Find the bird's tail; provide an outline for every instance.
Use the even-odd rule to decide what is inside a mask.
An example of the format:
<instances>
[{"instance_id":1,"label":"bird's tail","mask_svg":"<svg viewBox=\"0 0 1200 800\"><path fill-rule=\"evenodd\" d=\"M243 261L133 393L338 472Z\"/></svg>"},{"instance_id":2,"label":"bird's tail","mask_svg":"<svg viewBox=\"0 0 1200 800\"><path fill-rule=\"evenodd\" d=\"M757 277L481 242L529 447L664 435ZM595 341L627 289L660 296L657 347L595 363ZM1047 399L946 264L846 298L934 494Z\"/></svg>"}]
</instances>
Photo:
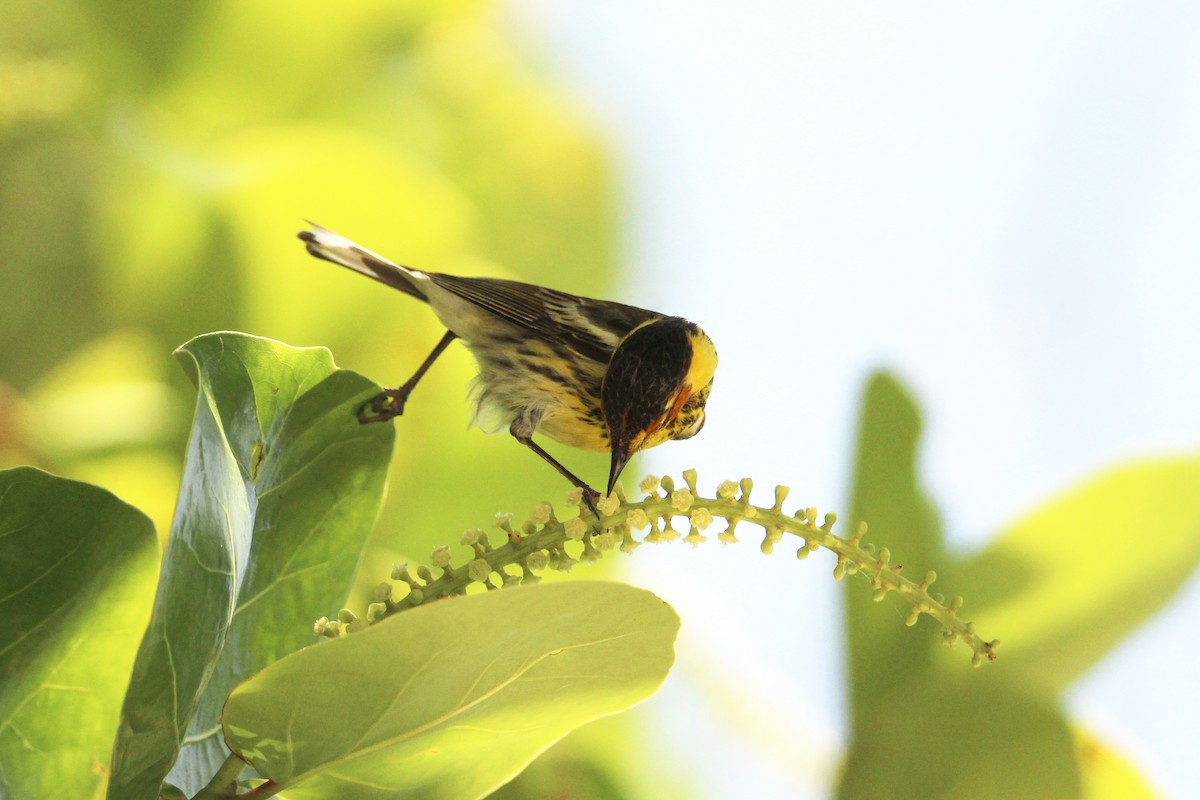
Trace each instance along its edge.
<instances>
[{"instance_id":1,"label":"bird's tail","mask_svg":"<svg viewBox=\"0 0 1200 800\"><path fill-rule=\"evenodd\" d=\"M416 271L392 262L329 230L310 221L310 228L299 233L298 238L305 242L308 252L312 255L350 269L401 291L423 301L427 300L412 277Z\"/></svg>"}]
</instances>

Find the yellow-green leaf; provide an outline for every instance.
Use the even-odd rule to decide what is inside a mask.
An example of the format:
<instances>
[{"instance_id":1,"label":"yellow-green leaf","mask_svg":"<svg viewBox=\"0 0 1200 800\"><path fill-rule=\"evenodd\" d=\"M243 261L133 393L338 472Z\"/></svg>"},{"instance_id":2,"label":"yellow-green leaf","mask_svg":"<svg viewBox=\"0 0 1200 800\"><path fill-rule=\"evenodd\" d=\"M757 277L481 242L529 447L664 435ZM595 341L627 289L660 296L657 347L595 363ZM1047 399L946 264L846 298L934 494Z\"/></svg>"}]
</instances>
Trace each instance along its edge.
<instances>
[{"instance_id":1,"label":"yellow-green leaf","mask_svg":"<svg viewBox=\"0 0 1200 800\"><path fill-rule=\"evenodd\" d=\"M994 632L1004 640L1000 666L1004 672L1020 673L1027 685L1048 692L1061 691L1173 597L1200 561L1200 458L1177 458L1145 462L1114 469L1064 494L1017 522L960 572L959 579L969 590L968 610L980 629Z\"/></svg>"},{"instance_id":2,"label":"yellow-green leaf","mask_svg":"<svg viewBox=\"0 0 1200 800\"><path fill-rule=\"evenodd\" d=\"M227 743L262 774L284 787L289 798L479 798L513 777L536 756L575 727L638 703L659 688L671 664L679 620L672 608L650 593L621 584L573 582L510 589L438 602L398 614L362 632L303 650L279 661L237 688L229 698L223 719Z\"/></svg>"}]
</instances>

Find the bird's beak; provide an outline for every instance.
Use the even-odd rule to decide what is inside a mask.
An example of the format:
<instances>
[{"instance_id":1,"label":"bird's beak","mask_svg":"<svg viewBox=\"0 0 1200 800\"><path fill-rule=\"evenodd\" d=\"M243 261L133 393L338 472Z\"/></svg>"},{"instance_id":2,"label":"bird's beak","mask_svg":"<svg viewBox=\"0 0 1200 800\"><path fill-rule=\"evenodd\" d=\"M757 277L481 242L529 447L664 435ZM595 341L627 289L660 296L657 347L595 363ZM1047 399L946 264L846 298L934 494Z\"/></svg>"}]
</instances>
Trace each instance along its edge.
<instances>
[{"instance_id":1,"label":"bird's beak","mask_svg":"<svg viewBox=\"0 0 1200 800\"><path fill-rule=\"evenodd\" d=\"M622 448L613 448L612 455L609 479L608 483L607 494L611 495L623 469L631 458L632 453Z\"/></svg>"}]
</instances>

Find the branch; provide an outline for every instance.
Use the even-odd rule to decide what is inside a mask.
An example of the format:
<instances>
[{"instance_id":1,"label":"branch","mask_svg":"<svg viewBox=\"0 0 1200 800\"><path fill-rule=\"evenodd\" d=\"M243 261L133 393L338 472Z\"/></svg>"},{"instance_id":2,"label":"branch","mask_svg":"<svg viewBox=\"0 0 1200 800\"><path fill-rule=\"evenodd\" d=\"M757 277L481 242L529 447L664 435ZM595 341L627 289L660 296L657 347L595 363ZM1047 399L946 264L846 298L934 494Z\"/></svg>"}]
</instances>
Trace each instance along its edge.
<instances>
[{"instance_id":1,"label":"branch","mask_svg":"<svg viewBox=\"0 0 1200 800\"><path fill-rule=\"evenodd\" d=\"M946 645L965 642L973 652L972 665L995 660L998 640L986 641L977 634L973 623L958 618L964 599L956 595L948 604L942 595L928 592L938 576L930 570L919 583L909 579L890 563L890 550L862 542L868 526L860 521L848 539L833 533L836 515L828 512L819 526L817 508L800 509L790 516L782 511L789 489L777 485L774 505L769 508L749 504L753 481L723 482L711 499L697 493L695 470L683 472L686 488L676 489L671 477L649 477L639 486L647 496L637 503L626 500L622 490L599 501L599 518L582 503L578 488L567 497L579 510L578 515L561 522L548 502L540 504L518 530L511 527L512 514L497 514L495 525L505 533L507 541L494 548L483 529L465 531L460 543L473 549L475 559L455 568L448 545L434 548L430 563L443 574L435 579L431 567L420 565L414 578L406 564L394 565L392 579L407 584L408 592L395 600L392 583L381 583L364 619L343 608L336 622L323 617L315 624L314 632L332 638L353 632L396 612L445 597L465 594L469 585L478 582L490 589L541 581L537 574L548 567L567 572L577 562L594 562L614 548L629 553L645 542L685 541L695 547L709 540L703 533L718 517L728 524L716 537L726 545L739 542L734 530L744 522L760 527L765 534L759 548L768 555L787 533L801 540L796 555L800 560L822 547L836 554L835 579L859 573L871 582L877 603L893 591L912 608L906 624L914 626L923 613L941 624ZM671 523L680 517L688 519L689 532L683 536ZM640 542L632 533L647 529Z\"/></svg>"}]
</instances>

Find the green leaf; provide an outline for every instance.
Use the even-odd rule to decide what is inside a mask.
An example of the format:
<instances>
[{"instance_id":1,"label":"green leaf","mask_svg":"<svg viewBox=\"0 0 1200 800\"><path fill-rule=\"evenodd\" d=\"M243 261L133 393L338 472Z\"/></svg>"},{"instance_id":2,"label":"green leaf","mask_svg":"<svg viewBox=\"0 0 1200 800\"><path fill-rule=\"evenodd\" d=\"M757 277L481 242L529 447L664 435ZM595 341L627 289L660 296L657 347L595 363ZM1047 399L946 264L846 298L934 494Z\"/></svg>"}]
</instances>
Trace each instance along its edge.
<instances>
[{"instance_id":1,"label":"green leaf","mask_svg":"<svg viewBox=\"0 0 1200 800\"><path fill-rule=\"evenodd\" d=\"M1174 596L1200 562L1200 459L1177 457L1116 468L1063 495L1019 521L959 572L959 579L969 590L967 609L980 630L990 631L1003 640L1000 664L1005 672L1017 673L1033 689L1053 693L1064 689Z\"/></svg>"},{"instance_id":2,"label":"green leaf","mask_svg":"<svg viewBox=\"0 0 1200 800\"><path fill-rule=\"evenodd\" d=\"M945 671L933 645L941 640L940 632L920 625L910 628L901 624L909 609L901 604L888 614L889 597L877 605L858 579L849 577L845 589L851 677L852 742L838 788L838 800L982 797L1017 800L1080 796L1080 779L1073 739L1055 700L1028 690L1021 682L1007 680L1007 651L981 671L966 670L961 651L951 653L953 664ZM884 374L874 376L867 389L858 448L852 519L868 521L872 538L891 551L891 564L903 564L907 574L921 576L931 569L939 572L939 587L966 597L969 610L977 608L977 581L950 569L952 561L943 549L937 514L918 483L917 470L920 418L917 407L896 380ZM981 632L1004 639L1008 629L995 621L985 622L971 614Z\"/></svg>"},{"instance_id":3,"label":"green leaf","mask_svg":"<svg viewBox=\"0 0 1200 800\"><path fill-rule=\"evenodd\" d=\"M198 385L199 395L180 494L151 622L138 654L114 752L110 797L131 800L156 797L164 776L191 795L205 784L226 755L219 737L219 711L229 691L248 675L312 641L311 619L323 610L339 606L347 594L367 534L378 512L393 435L391 425L359 425L355 412L379 388L355 373L337 369L325 348L296 348L244 334L220 333L198 337L180 348L178 355Z\"/></svg>"},{"instance_id":4,"label":"green leaf","mask_svg":"<svg viewBox=\"0 0 1200 800\"><path fill-rule=\"evenodd\" d=\"M145 515L98 487L49 475L31 467L0 471L0 620L0 760L0 798L93 797L101 790L122 700L136 650L135 644L149 618L159 555L154 527Z\"/></svg>"},{"instance_id":5,"label":"green leaf","mask_svg":"<svg viewBox=\"0 0 1200 800\"><path fill-rule=\"evenodd\" d=\"M858 726L837 794L838 800L879 800L883 798L924 798L928 800L957 800L961 798L987 798L991 800L1053 800L1081 796L1082 788L1076 760L1076 746L1069 728L1052 699L1031 696L1024 687L1001 680L991 671L960 670L948 676L929 669L891 690L888 702L873 710L869 726Z\"/></svg>"},{"instance_id":6,"label":"green leaf","mask_svg":"<svg viewBox=\"0 0 1200 800\"><path fill-rule=\"evenodd\" d=\"M571 730L595 718L624 710L658 690L673 660L672 645L680 623L674 611L651 593L621 584L572 582L510 589L439 602L396 615L364 631L302 651L277 662L234 690L225 708L224 723L227 742L261 773L285 788L288 798L479 798L513 777L532 759Z\"/></svg>"},{"instance_id":7,"label":"green leaf","mask_svg":"<svg viewBox=\"0 0 1200 800\"><path fill-rule=\"evenodd\" d=\"M894 376L879 372L871 377L865 393L857 450L850 523L862 520L869 522L868 540L875 538L891 550L891 563L903 565L907 575L923 576L930 569L943 569L947 560L941 545L941 531L937 513L917 482L916 459L921 426L920 411ZM899 624L910 611L891 596L882 603L872 602L872 593L854 578L846 579L844 589L852 717L857 721L871 708L890 702L888 692L891 684L906 673L930 664L929 636L920 628L915 630Z\"/></svg>"}]
</instances>

